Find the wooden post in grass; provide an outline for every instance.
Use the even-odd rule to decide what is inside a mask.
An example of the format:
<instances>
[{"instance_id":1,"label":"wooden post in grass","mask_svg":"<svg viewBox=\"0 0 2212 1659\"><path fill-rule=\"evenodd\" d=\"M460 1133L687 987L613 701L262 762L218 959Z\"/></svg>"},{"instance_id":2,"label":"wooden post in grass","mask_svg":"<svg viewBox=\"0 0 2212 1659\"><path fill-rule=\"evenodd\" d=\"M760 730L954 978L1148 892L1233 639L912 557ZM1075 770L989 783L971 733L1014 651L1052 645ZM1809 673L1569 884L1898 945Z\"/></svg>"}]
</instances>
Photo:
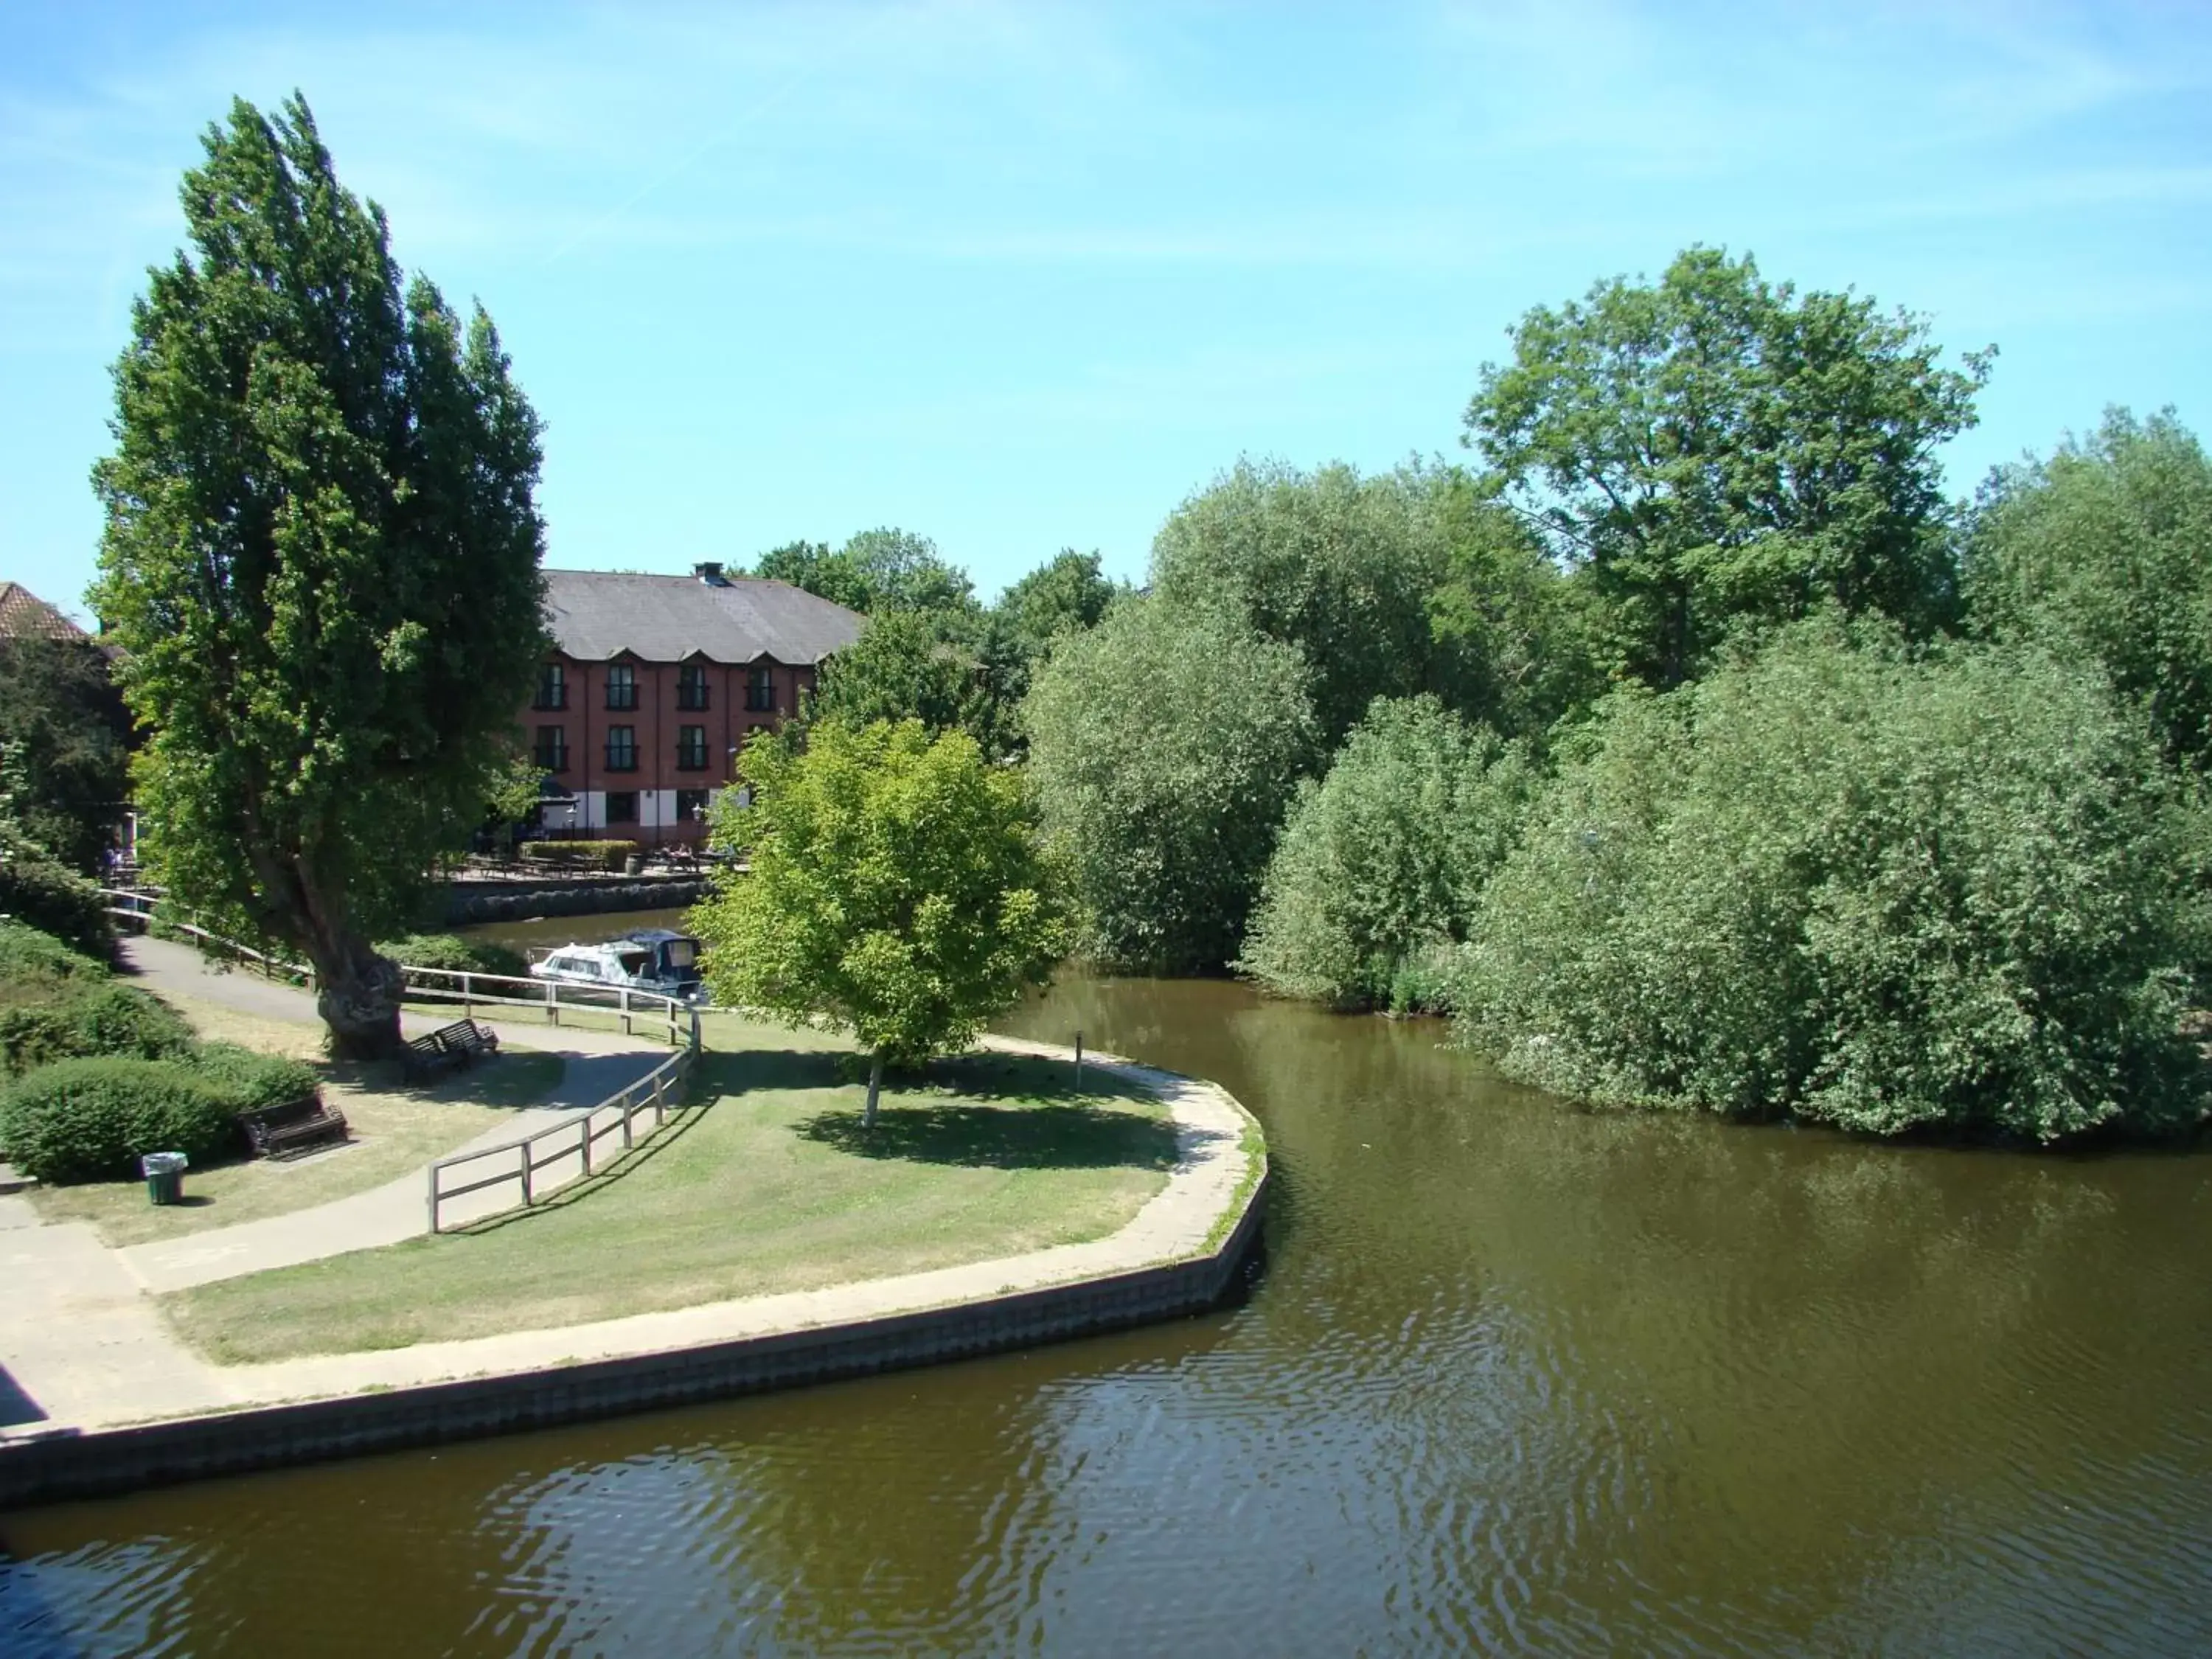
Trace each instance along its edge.
<instances>
[{"instance_id":1,"label":"wooden post in grass","mask_svg":"<svg viewBox=\"0 0 2212 1659\"><path fill-rule=\"evenodd\" d=\"M1084 1093L1083 1080L1083 1035L1079 1028L1075 1034L1075 1091L1079 1094Z\"/></svg>"}]
</instances>

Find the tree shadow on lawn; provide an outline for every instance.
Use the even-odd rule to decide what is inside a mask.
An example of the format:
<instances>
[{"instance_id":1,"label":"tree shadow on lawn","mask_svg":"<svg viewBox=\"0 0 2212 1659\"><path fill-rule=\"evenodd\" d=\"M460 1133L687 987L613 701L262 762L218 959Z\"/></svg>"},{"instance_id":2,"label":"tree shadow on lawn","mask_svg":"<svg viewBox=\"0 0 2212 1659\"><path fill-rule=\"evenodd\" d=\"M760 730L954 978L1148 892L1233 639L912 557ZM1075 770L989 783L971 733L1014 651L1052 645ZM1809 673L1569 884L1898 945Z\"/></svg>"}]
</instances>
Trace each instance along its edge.
<instances>
[{"instance_id":1,"label":"tree shadow on lawn","mask_svg":"<svg viewBox=\"0 0 2212 1659\"><path fill-rule=\"evenodd\" d=\"M1001 1105L908 1097L887 1099L872 1131L863 1127L860 1110L848 1108L819 1113L795 1126L799 1137L853 1155L872 1158L1007 1170L1124 1167L1167 1172L1178 1165L1177 1134L1172 1122L1081 1102Z\"/></svg>"}]
</instances>

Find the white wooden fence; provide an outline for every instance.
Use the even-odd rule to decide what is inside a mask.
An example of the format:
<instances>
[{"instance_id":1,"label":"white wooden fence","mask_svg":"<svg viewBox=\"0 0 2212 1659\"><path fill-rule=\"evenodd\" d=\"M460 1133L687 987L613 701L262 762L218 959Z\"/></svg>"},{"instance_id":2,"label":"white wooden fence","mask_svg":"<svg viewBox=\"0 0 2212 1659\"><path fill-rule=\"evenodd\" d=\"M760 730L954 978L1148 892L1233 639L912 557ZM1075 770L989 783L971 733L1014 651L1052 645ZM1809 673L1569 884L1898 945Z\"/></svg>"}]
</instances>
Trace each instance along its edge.
<instances>
[{"instance_id":1,"label":"white wooden fence","mask_svg":"<svg viewBox=\"0 0 2212 1659\"><path fill-rule=\"evenodd\" d=\"M401 972L413 1000L458 1004L465 1018L479 1006L541 1012L547 1024L558 1026L563 1012L613 1015L624 1035L635 1035L640 1025L673 1045L697 1042L697 1009L693 1006L670 996L620 987L599 986L403 964ZM163 917L161 926L187 937L211 954L243 960L270 976L289 979L314 989L315 974L312 965L283 962L188 923ZM143 893L101 888L109 916L149 927L155 921L155 897Z\"/></svg>"},{"instance_id":2,"label":"white wooden fence","mask_svg":"<svg viewBox=\"0 0 2212 1659\"><path fill-rule=\"evenodd\" d=\"M587 1178L614 1160L599 1154L600 1143L619 1134L617 1159L662 1127L671 1109L681 1104L683 1089L696 1051L684 1048L647 1075L574 1118L526 1137L475 1152L461 1153L433 1163L427 1170L429 1231L441 1231L443 1206L458 1198L513 1183L517 1195L509 1202L481 1211L467 1218L472 1222L538 1201L540 1173L574 1158L578 1164L574 1179ZM477 1166L476 1177L445 1185L445 1172L467 1170ZM638 1121L650 1113L651 1121L641 1128Z\"/></svg>"}]
</instances>

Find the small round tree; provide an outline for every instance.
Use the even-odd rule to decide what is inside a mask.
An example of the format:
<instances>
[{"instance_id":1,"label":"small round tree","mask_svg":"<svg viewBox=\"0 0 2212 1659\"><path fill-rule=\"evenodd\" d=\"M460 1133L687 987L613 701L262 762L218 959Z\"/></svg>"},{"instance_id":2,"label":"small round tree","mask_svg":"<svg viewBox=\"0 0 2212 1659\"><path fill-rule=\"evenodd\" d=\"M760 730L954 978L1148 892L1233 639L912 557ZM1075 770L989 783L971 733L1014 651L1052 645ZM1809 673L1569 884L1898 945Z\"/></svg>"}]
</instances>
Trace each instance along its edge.
<instances>
[{"instance_id":1,"label":"small round tree","mask_svg":"<svg viewBox=\"0 0 2212 1659\"><path fill-rule=\"evenodd\" d=\"M823 1015L853 1032L872 1060L864 1125L873 1127L884 1063L908 1064L968 1046L988 1019L1044 978L1066 946L1068 927L1019 775L985 763L973 738L955 730L933 738L918 720L857 727L828 721L812 729L803 754L788 744L756 740L740 766L751 804L724 805L716 820L717 839L749 854L750 873L725 878L691 917L707 950L705 975L717 1001L758 1008L796 1024Z\"/></svg>"}]
</instances>

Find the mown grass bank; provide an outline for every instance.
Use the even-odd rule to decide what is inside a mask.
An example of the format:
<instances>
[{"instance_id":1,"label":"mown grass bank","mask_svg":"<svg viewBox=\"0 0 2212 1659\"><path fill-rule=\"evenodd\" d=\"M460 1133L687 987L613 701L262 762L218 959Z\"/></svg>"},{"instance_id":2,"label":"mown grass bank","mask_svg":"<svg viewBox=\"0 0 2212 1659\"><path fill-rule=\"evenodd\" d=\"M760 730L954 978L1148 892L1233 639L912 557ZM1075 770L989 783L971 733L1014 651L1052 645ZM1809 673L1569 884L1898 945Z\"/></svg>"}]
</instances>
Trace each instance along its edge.
<instances>
[{"instance_id":1,"label":"mown grass bank","mask_svg":"<svg viewBox=\"0 0 2212 1659\"><path fill-rule=\"evenodd\" d=\"M738 1051L706 1054L696 1071L692 1101L673 1126L610 1173L563 1189L547 1204L465 1231L197 1287L161 1299L185 1339L219 1363L244 1363L540 1328L936 1268L1104 1237L1124 1224L1164 1182L1176 1158L1175 1126L1157 1098L1090 1070L1079 1096L1072 1065L986 1053L946 1061L888 1085L876 1131L859 1127L866 1092L858 1058L842 1038L718 1018L712 1037Z\"/></svg>"}]
</instances>

